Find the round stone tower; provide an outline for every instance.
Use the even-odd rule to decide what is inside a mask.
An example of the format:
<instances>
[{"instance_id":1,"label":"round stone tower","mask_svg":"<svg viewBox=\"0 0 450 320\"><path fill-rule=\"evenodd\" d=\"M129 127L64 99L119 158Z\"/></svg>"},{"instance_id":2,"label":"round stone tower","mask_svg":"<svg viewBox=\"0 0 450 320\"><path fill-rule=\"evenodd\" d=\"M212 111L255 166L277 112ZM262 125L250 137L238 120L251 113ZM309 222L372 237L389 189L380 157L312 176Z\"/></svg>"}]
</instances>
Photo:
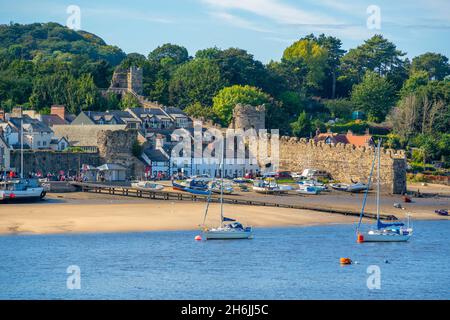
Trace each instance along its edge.
<instances>
[{"instance_id":1,"label":"round stone tower","mask_svg":"<svg viewBox=\"0 0 450 320\"><path fill-rule=\"evenodd\" d=\"M240 129L247 130L252 128L256 130L265 129L265 106L263 105L257 106L238 104L233 108L233 118L230 127L234 129Z\"/></svg>"}]
</instances>

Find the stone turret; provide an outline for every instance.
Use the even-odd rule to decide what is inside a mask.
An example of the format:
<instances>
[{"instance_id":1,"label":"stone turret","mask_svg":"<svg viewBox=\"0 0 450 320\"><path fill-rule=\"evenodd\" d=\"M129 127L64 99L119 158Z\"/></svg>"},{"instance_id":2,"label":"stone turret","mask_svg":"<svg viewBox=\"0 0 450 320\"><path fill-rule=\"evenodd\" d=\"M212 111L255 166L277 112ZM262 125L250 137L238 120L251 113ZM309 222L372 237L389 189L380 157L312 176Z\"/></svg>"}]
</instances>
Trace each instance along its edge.
<instances>
[{"instance_id":1,"label":"stone turret","mask_svg":"<svg viewBox=\"0 0 450 320\"><path fill-rule=\"evenodd\" d=\"M230 123L230 128L237 129L241 129L245 130L252 129L258 130L265 129L265 106L263 105L257 106L238 104L233 108L233 119L231 125Z\"/></svg>"},{"instance_id":2,"label":"stone turret","mask_svg":"<svg viewBox=\"0 0 450 320\"><path fill-rule=\"evenodd\" d=\"M143 91L143 72L142 68L137 68L139 67L132 66L129 70L127 76L127 80L128 90L134 92L139 95L142 95Z\"/></svg>"},{"instance_id":3,"label":"stone turret","mask_svg":"<svg viewBox=\"0 0 450 320\"><path fill-rule=\"evenodd\" d=\"M142 95L143 91L143 72L142 68L133 66L128 69L121 68L117 68L114 72L108 91L117 93L130 92L136 93L138 95Z\"/></svg>"}]
</instances>

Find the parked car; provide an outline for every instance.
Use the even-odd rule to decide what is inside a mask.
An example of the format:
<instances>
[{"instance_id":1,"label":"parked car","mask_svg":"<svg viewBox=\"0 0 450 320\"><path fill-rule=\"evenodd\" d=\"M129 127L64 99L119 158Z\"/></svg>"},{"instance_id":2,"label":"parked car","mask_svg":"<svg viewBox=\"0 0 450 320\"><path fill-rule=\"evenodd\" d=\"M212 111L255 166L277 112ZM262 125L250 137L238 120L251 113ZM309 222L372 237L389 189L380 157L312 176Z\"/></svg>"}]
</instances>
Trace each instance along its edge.
<instances>
[{"instance_id":1,"label":"parked car","mask_svg":"<svg viewBox=\"0 0 450 320\"><path fill-rule=\"evenodd\" d=\"M255 174L252 172L248 172L250 173L246 173L244 176L245 179L253 179L255 178Z\"/></svg>"},{"instance_id":2,"label":"parked car","mask_svg":"<svg viewBox=\"0 0 450 320\"><path fill-rule=\"evenodd\" d=\"M275 178L278 179L292 179L291 172L289 171L279 171L275 174Z\"/></svg>"},{"instance_id":3,"label":"parked car","mask_svg":"<svg viewBox=\"0 0 450 320\"><path fill-rule=\"evenodd\" d=\"M314 179L316 180L320 178L326 178L326 179L330 178L330 177L329 173L323 170L313 169L305 169L302 174L301 177L305 179Z\"/></svg>"}]
</instances>

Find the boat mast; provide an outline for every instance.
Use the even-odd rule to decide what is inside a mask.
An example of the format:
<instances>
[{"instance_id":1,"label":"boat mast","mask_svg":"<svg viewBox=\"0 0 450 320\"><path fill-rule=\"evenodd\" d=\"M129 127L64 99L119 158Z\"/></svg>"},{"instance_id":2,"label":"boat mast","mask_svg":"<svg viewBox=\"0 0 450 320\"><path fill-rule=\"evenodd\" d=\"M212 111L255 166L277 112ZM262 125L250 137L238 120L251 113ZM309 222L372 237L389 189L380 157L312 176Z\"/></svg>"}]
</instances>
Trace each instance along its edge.
<instances>
[{"instance_id":1,"label":"boat mast","mask_svg":"<svg viewBox=\"0 0 450 320\"><path fill-rule=\"evenodd\" d=\"M20 178L23 179L23 119L21 119L21 165Z\"/></svg>"},{"instance_id":2,"label":"boat mast","mask_svg":"<svg viewBox=\"0 0 450 320\"><path fill-rule=\"evenodd\" d=\"M367 187L365 191L360 217L357 229L357 233L359 233L359 231L362 221L362 217L363 219L366 204L369 190L372 183L373 171L374 171L375 163L377 159L378 146L376 147L374 151L374 155L371 167L371 169L368 181Z\"/></svg>"},{"instance_id":3,"label":"boat mast","mask_svg":"<svg viewBox=\"0 0 450 320\"><path fill-rule=\"evenodd\" d=\"M221 227L223 227L223 188L224 170L224 162L225 144L225 139L226 138L222 137L222 143L221 162L221 187L220 202L221 220Z\"/></svg>"},{"instance_id":4,"label":"boat mast","mask_svg":"<svg viewBox=\"0 0 450 320\"><path fill-rule=\"evenodd\" d=\"M381 139L379 139L378 144L378 154L377 173L377 195L376 199L377 213L377 226L378 226L380 218L380 168L381 150Z\"/></svg>"}]
</instances>

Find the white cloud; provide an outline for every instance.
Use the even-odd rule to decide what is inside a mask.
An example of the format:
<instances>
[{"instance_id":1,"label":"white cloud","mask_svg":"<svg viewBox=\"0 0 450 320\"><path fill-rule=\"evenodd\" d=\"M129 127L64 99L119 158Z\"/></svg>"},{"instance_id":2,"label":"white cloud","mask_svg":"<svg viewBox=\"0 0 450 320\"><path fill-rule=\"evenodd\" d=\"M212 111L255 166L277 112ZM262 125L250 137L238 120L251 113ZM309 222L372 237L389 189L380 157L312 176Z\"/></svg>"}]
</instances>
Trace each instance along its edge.
<instances>
[{"instance_id":1,"label":"white cloud","mask_svg":"<svg viewBox=\"0 0 450 320\"><path fill-rule=\"evenodd\" d=\"M271 33L272 31L263 28L258 26L255 24L249 21L239 17L223 11L221 12L211 12L210 14L212 17L220 19L234 26L242 28L259 32L267 33Z\"/></svg>"},{"instance_id":2,"label":"white cloud","mask_svg":"<svg viewBox=\"0 0 450 320\"><path fill-rule=\"evenodd\" d=\"M203 2L211 6L225 10L240 10L249 12L272 20L281 24L326 24L339 23L335 19L322 14L298 9L298 8L285 4L284 4L277 0L200 0Z\"/></svg>"}]
</instances>

